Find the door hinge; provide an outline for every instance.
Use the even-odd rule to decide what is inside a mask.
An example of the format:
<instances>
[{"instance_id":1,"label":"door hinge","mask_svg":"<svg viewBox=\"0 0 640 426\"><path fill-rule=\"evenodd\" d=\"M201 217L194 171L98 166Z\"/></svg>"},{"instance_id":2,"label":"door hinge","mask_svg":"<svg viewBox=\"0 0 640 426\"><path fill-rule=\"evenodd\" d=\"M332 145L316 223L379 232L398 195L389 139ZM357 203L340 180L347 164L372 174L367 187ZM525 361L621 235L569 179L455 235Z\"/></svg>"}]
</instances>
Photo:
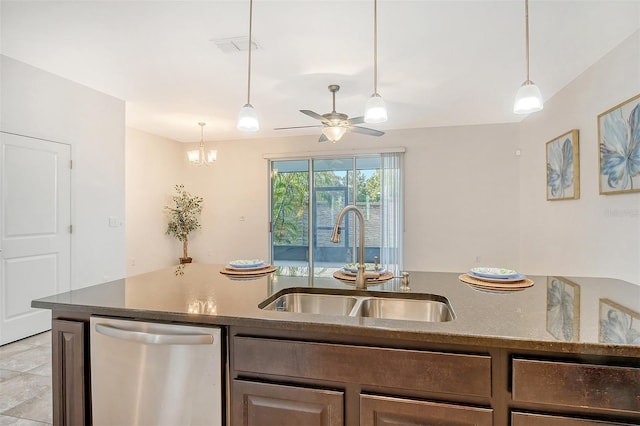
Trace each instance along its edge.
<instances>
[{"instance_id":1,"label":"door hinge","mask_svg":"<svg viewBox=\"0 0 640 426\"><path fill-rule=\"evenodd\" d=\"M69 233L71 234L73 231L73 226L71 225L69 225Z\"/></svg>"},{"instance_id":2,"label":"door hinge","mask_svg":"<svg viewBox=\"0 0 640 426\"><path fill-rule=\"evenodd\" d=\"M69 167L71 170L73 167L73 160L70 160Z\"/></svg>"},{"instance_id":3,"label":"door hinge","mask_svg":"<svg viewBox=\"0 0 640 426\"><path fill-rule=\"evenodd\" d=\"M271 233L272 233L272 223L270 220L269 225L268 232Z\"/></svg>"}]
</instances>

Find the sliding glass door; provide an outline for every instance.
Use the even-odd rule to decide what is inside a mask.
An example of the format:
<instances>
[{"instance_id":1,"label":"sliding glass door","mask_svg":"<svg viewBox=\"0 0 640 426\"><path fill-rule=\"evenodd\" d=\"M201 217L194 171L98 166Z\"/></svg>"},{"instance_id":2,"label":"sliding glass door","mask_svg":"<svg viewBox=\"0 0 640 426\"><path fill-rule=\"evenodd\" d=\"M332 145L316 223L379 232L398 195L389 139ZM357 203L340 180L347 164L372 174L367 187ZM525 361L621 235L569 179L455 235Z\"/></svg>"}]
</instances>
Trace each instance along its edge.
<instances>
[{"instance_id":1,"label":"sliding glass door","mask_svg":"<svg viewBox=\"0 0 640 426\"><path fill-rule=\"evenodd\" d=\"M384 168L386 154L350 157L271 161L272 192L271 203L271 220L272 262L279 267L280 275L315 276L329 276L347 263L358 262L359 242L356 216L350 213L345 216L342 223L341 243L334 244L329 240L340 210L350 204L355 204L363 213L365 220L365 262L373 262L376 257L383 266L387 259L392 260L397 268L401 259L399 255L401 216L394 207L401 206L399 163L395 175ZM394 180L397 187L392 194L385 190L385 178Z\"/></svg>"},{"instance_id":2,"label":"sliding glass door","mask_svg":"<svg viewBox=\"0 0 640 426\"><path fill-rule=\"evenodd\" d=\"M271 253L272 263L280 267L280 273L284 275L308 275L310 255L309 250L309 199L310 177L308 160L290 160L286 161L271 161L271 219L270 223L271 237Z\"/></svg>"}]
</instances>

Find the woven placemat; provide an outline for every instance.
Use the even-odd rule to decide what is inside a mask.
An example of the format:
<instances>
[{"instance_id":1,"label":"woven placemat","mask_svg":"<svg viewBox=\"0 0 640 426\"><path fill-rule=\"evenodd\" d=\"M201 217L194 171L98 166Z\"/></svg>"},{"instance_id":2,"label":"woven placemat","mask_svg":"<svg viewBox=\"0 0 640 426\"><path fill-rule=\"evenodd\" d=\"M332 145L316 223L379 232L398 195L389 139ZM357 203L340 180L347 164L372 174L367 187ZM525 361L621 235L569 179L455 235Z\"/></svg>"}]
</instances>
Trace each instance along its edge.
<instances>
[{"instance_id":1,"label":"woven placemat","mask_svg":"<svg viewBox=\"0 0 640 426\"><path fill-rule=\"evenodd\" d=\"M462 274L459 276L459 280L467 284L477 287L485 289L497 290L504 291L518 291L533 286L534 282L530 279L526 278L520 281L500 283L484 281L471 276L467 274Z\"/></svg>"},{"instance_id":2,"label":"woven placemat","mask_svg":"<svg viewBox=\"0 0 640 426\"><path fill-rule=\"evenodd\" d=\"M225 275L239 277L257 277L265 275L276 271L276 266L272 265L268 265L263 268L259 269L244 270L227 268L220 270L220 273Z\"/></svg>"},{"instance_id":3,"label":"woven placemat","mask_svg":"<svg viewBox=\"0 0 640 426\"><path fill-rule=\"evenodd\" d=\"M376 278L366 278L366 284L379 284L387 281L394 277L392 273L387 271L381 274ZM347 274L342 271L337 271L333 273L333 277L340 280L351 284L355 283L356 275Z\"/></svg>"}]
</instances>

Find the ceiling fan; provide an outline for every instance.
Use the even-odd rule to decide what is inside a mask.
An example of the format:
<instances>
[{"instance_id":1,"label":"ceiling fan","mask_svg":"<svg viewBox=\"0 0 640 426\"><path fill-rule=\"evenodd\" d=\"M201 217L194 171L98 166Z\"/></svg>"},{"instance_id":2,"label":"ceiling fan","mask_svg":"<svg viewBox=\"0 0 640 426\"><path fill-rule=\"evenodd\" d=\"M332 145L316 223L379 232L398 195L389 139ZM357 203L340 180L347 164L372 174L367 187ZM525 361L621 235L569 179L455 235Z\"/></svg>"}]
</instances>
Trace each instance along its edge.
<instances>
[{"instance_id":1,"label":"ceiling fan","mask_svg":"<svg viewBox=\"0 0 640 426\"><path fill-rule=\"evenodd\" d=\"M364 123L364 117L362 116L349 119L347 114L336 112L335 105L335 100L336 92L340 89L339 85L332 84L327 87L332 94L333 102L333 108L332 112L321 115L315 112L308 110L299 110L304 114L321 121L323 125L313 125L275 128L274 130L294 129L299 128L322 127L322 134L319 139L319 142L325 142L327 141L336 142L348 131L373 136L383 136L384 132L369 128L356 126L356 124Z\"/></svg>"}]
</instances>

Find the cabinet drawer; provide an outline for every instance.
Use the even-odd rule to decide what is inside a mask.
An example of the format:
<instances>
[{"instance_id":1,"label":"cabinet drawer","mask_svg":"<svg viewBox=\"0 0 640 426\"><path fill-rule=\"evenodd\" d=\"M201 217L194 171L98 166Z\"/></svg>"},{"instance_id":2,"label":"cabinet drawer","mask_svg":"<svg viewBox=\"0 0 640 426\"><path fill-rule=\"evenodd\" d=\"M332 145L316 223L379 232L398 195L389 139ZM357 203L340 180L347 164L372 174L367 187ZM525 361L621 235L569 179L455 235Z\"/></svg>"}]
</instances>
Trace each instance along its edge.
<instances>
[{"instance_id":1,"label":"cabinet drawer","mask_svg":"<svg viewBox=\"0 0 640 426\"><path fill-rule=\"evenodd\" d=\"M491 426L493 422L493 411L487 408L469 407L459 405L422 401L411 400L402 398L371 395L360 395L360 424L376 426L423 425L431 425L482 426Z\"/></svg>"},{"instance_id":2,"label":"cabinet drawer","mask_svg":"<svg viewBox=\"0 0 640 426\"><path fill-rule=\"evenodd\" d=\"M640 413L640 368L544 361L521 359L513 359L513 400L519 401L588 408L610 409L625 412Z\"/></svg>"},{"instance_id":3,"label":"cabinet drawer","mask_svg":"<svg viewBox=\"0 0 640 426\"><path fill-rule=\"evenodd\" d=\"M263 426L267 425L288 426L341 426L344 422L344 393L339 391L306 388L302 387L234 380L233 385L231 426Z\"/></svg>"},{"instance_id":4,"label":"cabinet drawer","mask_svg":"<svg viewBox=\"0 0 640 426\"><path fill-rule=\"evenodd\" d=\"M456 354L411 350L294 341L236 336L234 340L233 357L234 371L349 383L436 392L485 397L491 397L491 356Z\"/></svg>"},{"instance_id":5,"label":"cabinet drawer","mask_svg":"<svg viewBox=\"0 0 640 426\"><path fill-rule=\"evenodd\" d=\"M604 421L572 418L561 416L537 414L535 413L527 413L513 412L511 416L511 425L514 426L629 426L628 424L616 423L608 421Z\"/></svg>"}]
</instances>

